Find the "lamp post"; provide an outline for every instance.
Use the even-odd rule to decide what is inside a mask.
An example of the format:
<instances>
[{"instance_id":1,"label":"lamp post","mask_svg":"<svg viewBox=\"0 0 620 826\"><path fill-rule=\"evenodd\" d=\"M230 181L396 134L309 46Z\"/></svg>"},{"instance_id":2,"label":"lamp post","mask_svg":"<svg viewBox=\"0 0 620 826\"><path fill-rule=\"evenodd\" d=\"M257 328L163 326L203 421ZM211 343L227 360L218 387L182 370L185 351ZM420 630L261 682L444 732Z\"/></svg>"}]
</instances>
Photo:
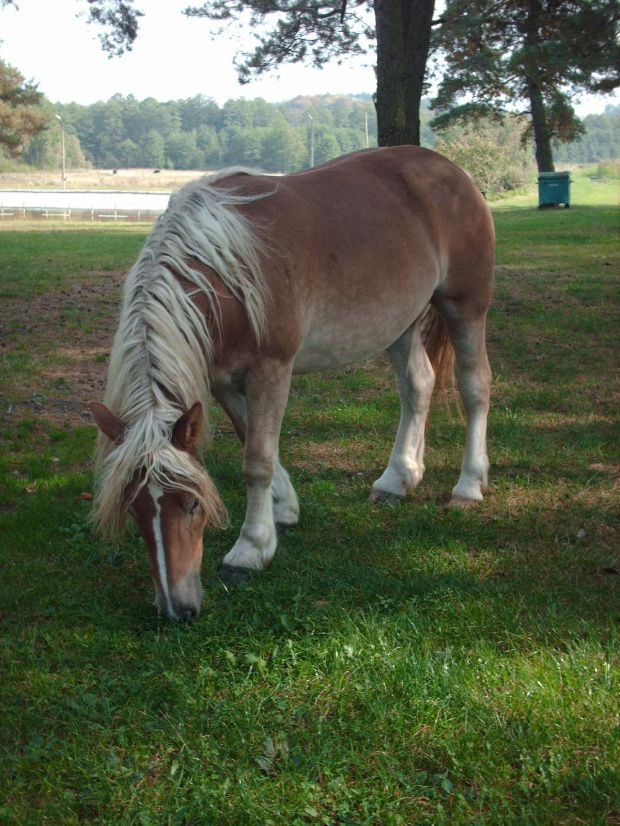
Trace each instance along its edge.
<instances>
[{"instance_id":1,"label":"lamp post","mask_svg":"<svg viewBox=\"0 0 620 826\"><path fill-rule=\"evenodd\" d=\"M311 122L310 158L310 168L314 167L314 124L312 115L310 113L306 113Z\"/></svg>"},{"instance_id":2,"label":"lamp post","mask_svg":"<svg viewBox=\"0 0 620 826\"><path fill-rule=\"evenodd\" d=\"M64 123L62 117L58 115L55 115L56 119L58 119L60 123L61 135L61 144L62 166L62 189L65 190L66 188L66 163L65 150L64 127Z\"/></svg>"},{"instance_id":3,"label":"lamp post","mask_svg":"<svg viewBox=\"0 0 620 826\"><path fill-rule=\"evenodd\" d=\"M352 101L358 105L362 106L364 110L365 128L365 137L366 147L368 150L369 146L368 119L368 113L365 104L361 101L355 98L351 98Z\"/></svg>"}]
</instances>

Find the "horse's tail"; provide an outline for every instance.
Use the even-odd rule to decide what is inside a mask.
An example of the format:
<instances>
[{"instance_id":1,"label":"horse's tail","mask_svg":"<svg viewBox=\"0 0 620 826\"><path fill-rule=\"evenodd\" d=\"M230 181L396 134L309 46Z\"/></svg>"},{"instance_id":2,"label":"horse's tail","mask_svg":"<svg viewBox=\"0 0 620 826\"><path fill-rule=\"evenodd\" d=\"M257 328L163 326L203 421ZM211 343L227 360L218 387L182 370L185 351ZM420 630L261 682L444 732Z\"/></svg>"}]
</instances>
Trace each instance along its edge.
<instances>
[{"instance_id":1,"label":"horse's tail","mask_svg":"<svg viewBox=\"0 0 620 826\"><path fill-rule=\"evenodd\" d=\"M449 337L446 325L441 316L430 303L425 310L421 325L421 334L424 345L435 374L434 394L443 399L448 405L447 391L449 386L454 388L455 380L454 370L455 362L455 352ZM460 406L458 406L459 414L462 418Z\"/></svg>"}]
</instances>

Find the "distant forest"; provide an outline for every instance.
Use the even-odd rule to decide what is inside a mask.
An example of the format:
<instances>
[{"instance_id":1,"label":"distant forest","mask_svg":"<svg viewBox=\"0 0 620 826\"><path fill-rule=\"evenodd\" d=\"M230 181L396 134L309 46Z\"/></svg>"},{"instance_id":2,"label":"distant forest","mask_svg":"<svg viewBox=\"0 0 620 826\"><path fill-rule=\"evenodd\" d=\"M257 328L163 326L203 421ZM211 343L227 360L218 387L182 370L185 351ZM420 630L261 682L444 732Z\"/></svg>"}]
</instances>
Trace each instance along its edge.
<instances>
[{"instance_id":1,"label":"distant forest","mask_svg":"<svg viewBox=\"0 0 620 826\"><path fill-rule=\"evenodd\" d=\"M159 168L212 170L231 165L244 165L274 172L291 172L311 166L311 158L316 165L345 153L378 144L375 108L370 95L349 96L345 95L302 96L275 105L262 100L231 99L221 107L209 97L199 96L184 100L160 102L151 97L140 102L132 96L116 95L107 101L89 105L44 103L50 110L50 127L31 140L22 156L24 162L41 169L58 167L60 131L53 114L61 115L65 125L67 167L76 168L91 164L97 168ZM584 121L586 133L578 142L554 147L555 161L585 163L620 157L620 106L608 106L604 114L587 116ZM429 127L433 113L425 106L422 112L422 145L433 148L439 139ZM442 135L441 143L444 148L451 135Z\"/></svg>"},{"instance_id":2,"label":"distant forest","mask_svg":"<svg viewBox=\"0 0 620 826\"><path fill-rule=\"evenodd\" d=\"M369 146L377 146L377 129L374 105L370 96L337 96L299 97L287 102L274 104L261 100L230 100L220 107L213 99L202 96L161 103L152 98L139 101L134 98L116 95L109 100L86 106L75 104L56 104L52 109L64 119L67 141L67 163L77 167L85 161L98 168L156 168L212 170L231 165L246 165L274 172L292 172L310 165L312 152L315 166L342 154L366 147L366 123ZM58 127L53 123L49 130L33 139L22 157L26 162L40 168L58 164ZM432 134L428 131L427 139L432 142Z\"/></svg>"},{"instance_id":3,"label":"distant forest","mask_svg":"<svg viewBox=\"0 0 620 826\"><path fill-rule=\"evenodd\" d=\"M554 147L554 158L556 162L567 163L590 163L610 159L620 159L620 105L607 105L603 114L591 115L586 116L583 121L586 132L582 138L570 144L560 144Z\"/></svg>"}]
</instances>

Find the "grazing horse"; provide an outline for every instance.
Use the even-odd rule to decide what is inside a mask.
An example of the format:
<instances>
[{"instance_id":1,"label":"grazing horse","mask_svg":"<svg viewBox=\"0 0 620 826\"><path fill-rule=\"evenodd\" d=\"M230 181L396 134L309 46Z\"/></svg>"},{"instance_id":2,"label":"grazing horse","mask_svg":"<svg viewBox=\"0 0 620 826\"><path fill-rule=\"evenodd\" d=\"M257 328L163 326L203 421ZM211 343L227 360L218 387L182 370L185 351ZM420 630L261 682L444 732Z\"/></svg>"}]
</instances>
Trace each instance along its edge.
<instances>
[{"instance_id":1,"label":"grazing horse","mask_svg":"<svg viewBox=\"0 0 620 826\"><path fill-rule=\"evenodd\" d=\"M226 513L214 484L198 458L208 431L205 422L211 397L225 409L243 446L243 472L247 487L247 511L239 537L222 562L223 575L236 576L265 567L275 554L278 530L297 524L300 505L288 475L279 462L279 437L292 375L320 371L361 361L385 350L394 371L401 404L400 422L387 468L372 487L371 501L402 498L422 480L426 417L434 384L444 385L456 355L458 382L467 417L466 446L459 479L452 493L452 503L463 507L481 501L487 484L486 428L491 379L485 344L485 323L492 290L494 258L494 230L490 211L469 176L440 155L415 146L363 150L310 170L275 178L237 167L190 183L172 197L169 207L156 224L126 282L119 325L112 348L104 403L92 402L91 409L99 430L94 518L105 534L120 534L128 511L136 520L150 557L157 606L164 615L179 621L197 615L201 601L200 567L205 524L222 525Z\"/></svg>"}]
</instances>

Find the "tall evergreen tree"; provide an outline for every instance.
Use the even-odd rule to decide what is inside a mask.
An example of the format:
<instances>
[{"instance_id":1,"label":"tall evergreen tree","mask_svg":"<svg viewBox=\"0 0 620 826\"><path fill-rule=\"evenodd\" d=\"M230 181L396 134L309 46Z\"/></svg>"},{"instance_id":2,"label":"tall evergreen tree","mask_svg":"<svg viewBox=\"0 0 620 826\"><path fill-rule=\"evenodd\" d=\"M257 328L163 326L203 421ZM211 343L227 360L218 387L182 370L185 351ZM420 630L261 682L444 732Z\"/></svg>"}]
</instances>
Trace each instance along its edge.
<instances>
[{"instance_id":1,"label":"tall evergreen tree","mask_svg":"<svg viewBox=\"0 0 620 826\"><path fill-rule=\"evenodd\" d=\"M436 38L436 46L442 49L446 63L445 73L433 105L442 113L434 120L434 126L441 129L453 123L509 110L529 113L539 171L553 171L552 141L572 142L584 131L572 106L572 99L581 92L610 92L620 84L620 47L618 41L620 10L617 0L448 0Z\"/></svg>"}]
</instances>

